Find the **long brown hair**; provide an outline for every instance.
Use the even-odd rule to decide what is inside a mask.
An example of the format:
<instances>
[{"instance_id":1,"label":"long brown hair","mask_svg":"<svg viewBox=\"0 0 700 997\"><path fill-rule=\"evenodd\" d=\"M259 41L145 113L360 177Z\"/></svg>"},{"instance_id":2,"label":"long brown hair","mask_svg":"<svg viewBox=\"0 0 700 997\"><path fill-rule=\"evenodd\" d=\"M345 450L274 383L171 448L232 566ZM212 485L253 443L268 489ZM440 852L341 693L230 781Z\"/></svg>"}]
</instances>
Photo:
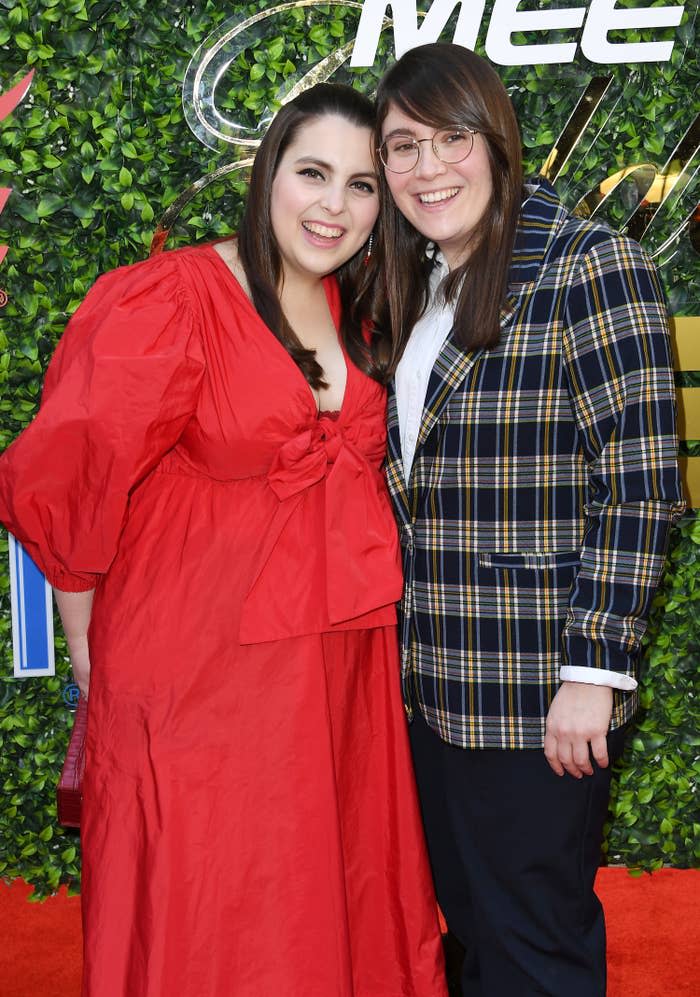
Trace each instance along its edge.
<instances>
[{"instance_id":1,"label":"long brown hair","mask_svg":"<svg viewBox=\"0 0 700 997\"><path fill-rule=\"evenodd\" d=\"M378 88L375 148L382 143L382 125L392 105L415 120L432 128L471 128L485 138L492 175L493 199L470 239L468 260L450 272L443 289L447 300L455 300L455 339L464 351L496 345L499 338L499 313L506 290L523 190L520 134L511 101L499 77L485 60L459 44L431 43L408 50L386 73ZM383 172L380 168L381 201L381 225L385 245L392 248L386 259L377 316L377 326L391 330L392 342L391 371L395 369L413 327L428 303L428 279L432 263L426 253L429 241L412 227L394 204Z\"/></svg>"},{"instance_id":2,"label":"long brown hair","mask_svg":"<svg viewBox=\"0 0 700 997\"><path fill-rule=\"evenodd\" d=\"M323 83L310 88L282 107L273 120L257 152L252 170L250 186L243 217L238 232L238 252L249 286L253 304L263 320L291 355L310 384L317 389L325 386L322 368L316 359L314 350L305 348L282 311L278 291L282 274L281 256L271 223L271 195L273 182L281 159L300 129L308 122L325 115L336 115L357 126L373 130L375 122L374 107L370 100L350 86ZM380 362L382 334L375 331L370 343L364 335L365 323L371 312L372 289L376 275L376 254L365 264L366 250L364 246L336 271L341 301L341 339L352 361L362 370L379 380L384 377Z\"/></svg>"}]
</instances>

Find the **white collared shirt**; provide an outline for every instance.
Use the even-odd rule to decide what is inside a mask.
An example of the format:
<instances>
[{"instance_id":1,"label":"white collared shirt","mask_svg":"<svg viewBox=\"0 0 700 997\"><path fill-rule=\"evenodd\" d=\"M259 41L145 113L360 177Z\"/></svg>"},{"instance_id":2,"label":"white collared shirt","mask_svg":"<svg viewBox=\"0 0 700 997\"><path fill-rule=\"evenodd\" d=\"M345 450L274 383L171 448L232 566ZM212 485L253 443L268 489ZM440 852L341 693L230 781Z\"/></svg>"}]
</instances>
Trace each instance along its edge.
<instances>
[{"instance_id":1,"label":"white collared shirt","mask_svg":"<svg viewBox=\"0 0 700 997\"><path fill-rule=\"evenodd\" d=\"M415 325L396 370L395 379L395 390L404 475L407 486L409 481L431 373L443 345L453 326L455 307L454 302L446 302L437 289L448 272L448 268L442 256L436 251L434 257L435 265L429 277L430 302L425 312ZM607 686L627 691L635 690L638 682L630 676L603 669L567 665L560 668L560 680Z\"/></svg>"},{"instance_id":2,"label":"white collared shirt","mask_svg":"<svg viewBox=\"0 0 700 997\"><path fill-rule=\"evenodd\" d=\"M442 296L437 293L440 282L448 273L448 268L442 257L436 253L434 258L435 264L429 278L430 302L425 312L415 325L396 370L395 379L395 389L405 481L408 485L431 372L442 347L452 327L454 319L454 304L441 301Z\"/></svg>"}]
</instances>

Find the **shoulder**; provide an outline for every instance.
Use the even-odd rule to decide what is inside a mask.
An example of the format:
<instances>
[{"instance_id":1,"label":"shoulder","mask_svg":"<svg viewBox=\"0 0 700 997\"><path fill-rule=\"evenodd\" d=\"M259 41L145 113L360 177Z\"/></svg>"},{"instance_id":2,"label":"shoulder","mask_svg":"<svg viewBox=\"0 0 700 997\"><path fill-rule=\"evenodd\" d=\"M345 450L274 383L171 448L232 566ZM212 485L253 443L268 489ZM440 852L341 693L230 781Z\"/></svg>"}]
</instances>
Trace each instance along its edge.
<instances>
[{"instance_id":1,"label":"shoulder","mask_svg":"<svg viewBox=\"0 0 700 997\"><path fill-rule=\"evenodd\" d=\"M616 233L605 224L597 220L577 217L562 203L553 187L545 180L539 178L525 187L525 197L521 208L513 254L510 277L512 285L531 284L537 286L566 288L589 259L601 256L605 261L604 266L614 268L631 259L642 261L645 267L652 266L639 245Z\"/></svg>"},{"instance_id":2,"label":"shoulder","mask_svg":"<svg viewBox=\"0 0 700 997\"><path fill-rule=\"evenodd\" d=\"M601 222L569 216L553 243L550 261L561 275L561 280L572 296L584 296L590 307L608 310L617 306L627 307L644 304L653 307L665 315L666 309L665 296L655 265L646 250L636 241Z\"/></svg>"},{"instance_id":3,"label":"shoulder","mask_svg":"<svg viewBox=\"0 0 700 997\"><path fill-rule=\"evenodd\" d=\"M645 312L644 320L662 327L666 321L665 296L655 267L649 255L639 243L597 219L577 217L562 204L553 187L544 180L529 187L522 209L519 273L529 279L534 301L543 301L548 316L554 306L566 308L570 319L588 321L592 315L604 315Z\"/></svg>"},{"instance_id":4,"label":"shoulder","mask_svg":"<svg viewBox=\"0 0 700 997\"><path fill-rule=\"evenodd\" d=\"M549 229L547 248L542 261L544 266L564 262L573 266L588 265L595 261L599 267L616 269L631 266L653 271L654 267L650 257L638 242L614 230L606 223L598 219L578 217L563 205L550 185L542 183L535 188L534 195L524 203L523 215L525 224L546 224ZM546 204L545 210L538 215L537 207Z\"/></svg>"},{"instance_id":5,"label":"shoulder","mask_svg":"<svg viewBox=\"0 0 700 997\"><path fill-rule=\"evenodd\" d=\"M189 249L163 252L151 257L104 272L97 279L88 294L83 306L100 301L105 298L120 298L125 304L130 301L134 304L141 297L178 294L183 295L185 290L180 261L183 255L189 251Z\"/></svg>"},{"instance_id":6,"label":"shoulder","mask_svg":"<svg viewBox=\"0 0 700 997\"><path fill-rule=\"evenodd\" d=\"M117 290L124 292L130 291L136 293L159 292L187 297L200 275L216 266L216 256L213 243L204 243L160 252L143 260L122 266L106 272L99 276L93 286L93 291L108 293Z\"/></svg>"},{"instance_id":7,"label":"shoulder","mask_svg":"<svg viewBox=\"0 0 700 997\"><path fill-rule=\"evenodd\" d=\"M198 287L204 280L211 284L213 279L199 275L198 270L210 270L214 253L205 245L180 248L160 253L150 258L110 270L99 276L68 322L59 350L79 347L88 343L96 350L105 349L123 352L132 349L136 352L156 342L162 343L169 338L186 342L203 327Z\"/></svg>"},{"instance_id":8,"label":"shoulder","mask_svg":"<svg viewBox=\"0 0 700 997\"><path fill-rule=\"evenodd\" d=\"M613 260L635 260L650 264L650 259L644 249L634 240L625 235L615 231L605 223L595 220L578 218L569 214L552 243L552 256L567 255L575 258L594 257L609 258Z\"/></svg>"}]
</instances>

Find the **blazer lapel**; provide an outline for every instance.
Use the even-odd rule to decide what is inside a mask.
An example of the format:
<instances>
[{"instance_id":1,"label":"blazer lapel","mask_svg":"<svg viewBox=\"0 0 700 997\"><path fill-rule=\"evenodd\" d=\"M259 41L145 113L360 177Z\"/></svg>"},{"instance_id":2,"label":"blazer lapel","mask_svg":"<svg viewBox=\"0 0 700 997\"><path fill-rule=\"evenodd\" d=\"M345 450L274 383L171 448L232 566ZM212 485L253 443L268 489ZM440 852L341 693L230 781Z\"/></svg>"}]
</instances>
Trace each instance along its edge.
<instances>
[{"instance_id":1,"label":"blazer lapel","mask_svg":"<svg viewBox=\"0 0 700 997\"><path fill-rule=\"evenodd\" d=\"M538 209L524 228L522 220L517 234L509 278L509 289L500 311L501 348L504 344L507 335L506 328L511 322L526 288L537 278L542 260L553 237L551 233L561 225L565 213L553 189L543 180L537 186L528 188L528 198ZM466 353L455 344L453 329L447 338L431 372L416 449L416 453L425 442L443 411L451 395L461 384L484 349Z\"/></svg>"},{"instance_id":2,"label":"blazer lapel","mask_svg":"<svg viewBox=\"0 0 700 997\"><path fill-rule=\"evenodd\" d=\"M408 523L410 519L410 512L406 487L401 449L400 432L394 383L392 379L388 389L387 422L387 459L386 470L388 486L394 501L396 511L402 522Z\"/></svg>"},{"instance_id":3,"label":"blazer lapel","mask_svg":"<svg viewBox=\"0 0 700 997\"><path fill-rule=\"evenodd\" d=\"M466 353L454 342L453 330L448 336L437 358L430 376L416 448L416 453L424 443L443 411L451 395L461 384L469 371L483 351L479 350Z\"/></svg>"},{"instance_id":4,"label":"blazer lapel","mask_svg":"<svg viewBox=\"0 0 700 997\"><path fill-rule=\"evenodd\" d=\"M424 443L443 411L452 393L460 386L475 363L483 353L481 348L467 353L456 344L453 329L449 334L438 356L430 376L416 448L416 452ZM517 293L509 292L500 311L500 324L502 337L518 306L519 297Z\"/></svg>"}]
</instances>

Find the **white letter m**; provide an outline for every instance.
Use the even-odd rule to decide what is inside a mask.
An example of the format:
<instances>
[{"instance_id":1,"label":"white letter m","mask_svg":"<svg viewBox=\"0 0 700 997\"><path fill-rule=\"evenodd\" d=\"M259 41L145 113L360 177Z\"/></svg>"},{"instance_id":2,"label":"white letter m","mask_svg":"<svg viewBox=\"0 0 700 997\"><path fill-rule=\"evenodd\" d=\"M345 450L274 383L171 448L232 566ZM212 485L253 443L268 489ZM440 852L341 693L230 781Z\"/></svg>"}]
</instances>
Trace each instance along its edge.
<instances>
[{"instance_id":1,"label":"white letter m","mask_svg":"<svg viewBox=\"0 0 700 997\"><path fill-rule=\"evenodd\" d=\"M395 54L397 59L405 52L421 44L437 41L455 8L459 5L460 9L453 41L471 49L475 46L486 0L434 0L421 25L418 25L417 5L415 0L394 0L393 4L379 0L365 0L363 7L350 66L370 66L374 63L380 35L385 22L384 16L387 8L391 7L393 20L385 23L393 25Z\"/></svg>"}]
</instances>

